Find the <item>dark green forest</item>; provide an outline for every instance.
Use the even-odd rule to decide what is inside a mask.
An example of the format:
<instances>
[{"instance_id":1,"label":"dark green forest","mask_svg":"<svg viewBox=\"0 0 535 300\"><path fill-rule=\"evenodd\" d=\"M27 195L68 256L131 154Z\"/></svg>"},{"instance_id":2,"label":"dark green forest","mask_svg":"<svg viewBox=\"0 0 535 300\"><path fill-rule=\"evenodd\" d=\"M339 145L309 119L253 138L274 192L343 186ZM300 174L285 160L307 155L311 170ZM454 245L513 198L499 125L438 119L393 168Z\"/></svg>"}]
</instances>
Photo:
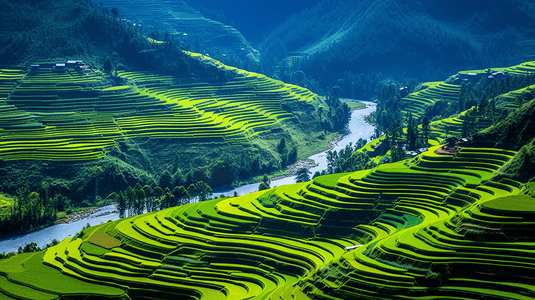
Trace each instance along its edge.
<instances>
[{"instance_id":1,"label":"dark green forest","mask_svg":"<svg viewBox=\"0 0 535 300\"><path fill-rule=\"evenodd\" d=\"M531 25L535 20L535 5L530 1L521 0L509 1L432 1L398 0L380 1L369 0L365 1L322 1L312 8L304 11L280 25L263 40L261 48L264 72L308 87L318 92L332 86L337 85L343 88L342 96L363 99L371 99L379 83L387 78L402 82L412 78L418 81L443 80L458 70L476 69L495 66L516 64L534 57L530 43L535 37L535 32ZM299 64L289 63L290 59L299 60ZM295 74L302 71L304 75Z\"/></svg>"}]
</instances>

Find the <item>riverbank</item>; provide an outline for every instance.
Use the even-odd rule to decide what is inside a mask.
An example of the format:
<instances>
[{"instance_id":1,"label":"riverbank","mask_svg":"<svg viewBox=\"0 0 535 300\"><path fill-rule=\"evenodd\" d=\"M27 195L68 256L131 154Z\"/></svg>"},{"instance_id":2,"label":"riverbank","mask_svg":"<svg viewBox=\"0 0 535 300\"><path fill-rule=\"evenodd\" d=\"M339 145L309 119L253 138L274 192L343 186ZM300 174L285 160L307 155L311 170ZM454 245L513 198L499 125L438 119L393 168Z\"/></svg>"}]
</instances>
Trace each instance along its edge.
<instances>
[{"instance_id":1,"label":"riverbank","mask_svg":"<svg viewBox=\"0 0 535 300\"><path fill-rule=\"evenodd\" d=\"M275 180L282 179L288 177L294 176L300 169L305 168L310 169L319 166L319 163L316 163L316 162L309 158L296 161L294 164L287 166L287 170L291 173L288 175L271 178L271 180ZM329 151L333 150L337 143L341 141L346 134L339 134L332 139L329 143L327 147L320 152L313 155L315 155L320 153Z\"/></svg>"},{"instance_id":2,"label":"riverbank","mask_svg":"<svg viewBox=\"0 0 535 300\"><path fill-rule=\"evenodd\" d=\"M23 247L28 244L32 243L36 243L38 247L42 248L53 241L54 239L60 241L66 238L74 236L89 224L91 226L97 225L103 223L120 219L116 209L116 205L108 205L98 208L98 210L93 209L94 212L84 218L71 219L70 223L53 224L51 225L29 233L1 239L0 242L0 253L16 252L19 247Z\"/></svg>"},{"instance_id":3,"label":"riverbank","mask_svg":"<svg viewBox=\"0 0 535 300\"><path fill-rule=\"evenodd\" d=\"M343 140L345 136L349 135L351 132L349 125L350 122L347 123L342 133L338 134L334 138L330 140L327 147L321 151L315 154L311 155L309 158L296 161L294 164L287 166L287 170L288 174L271 177L270 181L274 181L286 179L295 176L298 170L302 168L312 169L321 165L310 158L311 157L318 155L325 152L334 150L338 143ZM353 106L352 111L363 110L373 105L368 100L369 105L360 101L352 99L340 99L347 103L359 103ZM261 182L259 181L257 182L252 182L247 184L257 184ZM368 116L367 114L364 118L365 120Z\"/></svg>"},{"instance_id":4,"label":"riverbank","mask_svg":"<svg viewBox=\"0 0 535 300\"><path fill-rule=\"evenodd\" d=\"M37 243L38 247L42 247L50 243L54 239L60 241L68 237L75 235L89 223L92 226L112 220L120 219L114 204L99 208L101 209L87 218L82 218L67 224L58 224L33 233L6 239L0 240L0 253L5 252L16 251L20 247L33 242ZM360 139L368 139L374 134L374 127L366 121L364 117L375 111L375 103L365 102L367 105L365 109L353 110L347 131L350 134L342 135L338 135L328 143L328 145L324 151L311 156L297 164L293 164L295 170L302 166L314 166L310 171L313 173L327 168L327 156L326 152L330 150L340 150L346 147L350 142L354 143ZM223 193L225 196L233 196L235 192L239 195L243 195L258 191L259 183L254 183L237 188L225 191L216 191L213 193L216 197ZM271 187L295 183L295 176L285 175L278 178L271 178ZM95 215L103 215L98 217Z\"/></svg>"},{"instance_id":5,"label":"riverbank","mask_svg":"<svg viewBox=\"0 0 535 300\"><path fill-rule=\"evenodd\" d=\"M92 207L90 208L75 212L67 216L56 221L55 224L67 224L89 218L92 215L100 211L102 207ZM94 217L106 216L112 213L118 213L118 211L114 210L116 211L109 211L93 216ZM117 203L113 202L108 204L105 206L112 205L117 205L115 204Z\"/></svg>"}]
</instances>

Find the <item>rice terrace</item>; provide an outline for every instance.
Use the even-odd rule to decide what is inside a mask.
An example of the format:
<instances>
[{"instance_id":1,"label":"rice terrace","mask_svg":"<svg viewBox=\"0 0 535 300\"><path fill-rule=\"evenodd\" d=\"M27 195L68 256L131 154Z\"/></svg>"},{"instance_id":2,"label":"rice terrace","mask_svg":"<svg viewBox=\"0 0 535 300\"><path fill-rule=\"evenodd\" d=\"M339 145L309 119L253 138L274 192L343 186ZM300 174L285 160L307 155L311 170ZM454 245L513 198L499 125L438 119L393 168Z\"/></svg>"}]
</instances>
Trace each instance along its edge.
<instances>
[{"instance_id":1,"label":"rice terrace","mask_svg":"<svg viewBox=\"0 0 535 300\"><path fill-rule=\"evenodd\" d=\"M80 299L295 300L378 299L535 300L535 59L533 48L535 1L515 0L506 5L497 0L475 3L407 0L311 1L297 4L268 1L263 4L211 1L151 0L142 5L131 0L96 2L86 1L0 0L0 35L6 42L0 49L0 246L6 246L29 233L38 233L45 228L68 228L78 221L88 225L43 245L33 242L0 254L0 299ZM355 140L337 149L334 144L353 131L350 111L368 106L372 112L362 110L372 138ZM327 168L312 174L310 167L319 164L308 157L319 152L326 156ZM289 177L294 184L274 186L272 180ZM254 192L240 195L234 188L254 186ZM89 221L97 215L107 221L91 226ZM244 5L244 14L233 12Z\"/></svg>"}]
</instances>

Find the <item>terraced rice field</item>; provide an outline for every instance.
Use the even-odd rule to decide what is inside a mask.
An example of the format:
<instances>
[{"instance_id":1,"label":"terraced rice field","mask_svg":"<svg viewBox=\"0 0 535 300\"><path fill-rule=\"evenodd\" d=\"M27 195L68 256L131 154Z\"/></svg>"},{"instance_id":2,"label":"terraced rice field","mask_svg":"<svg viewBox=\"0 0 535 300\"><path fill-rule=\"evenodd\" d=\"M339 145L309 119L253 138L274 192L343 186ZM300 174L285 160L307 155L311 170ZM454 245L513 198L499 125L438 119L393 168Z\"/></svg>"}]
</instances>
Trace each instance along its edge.
<instances>
[{"instance_id":1,"label":"terraced rice field","mask_svg":"<svg viewBox=\"0 0 535 300\"><path fill-rule=\"evenodd\" d=\"M402 112L403 118L406 118L410 112L416 120L423 117L427 107L433 106L436 101L443 100L454 103L458 101L460 93L460 81L447 80L443 82L427 82L423 84L425 88L413 93L402 99ZM450 136L461 136L464 119L464 116L471 108L462 112L457 115L431 122L430 127L430 137L428 141L430 145L437 145L443 142L444 139ZM499 72L504 72L511 76L523 76L535 73L535 62L527 62L522 64L506 68L496 68L481 70L476 70L462 71L452 78L462 78L467 77L467 74L479 74L486 77L488 73ZM513 110L521 106L514 103L518 96L528 93L532 94L535 89L533 85L510 92L496 97L496 106L505 109ZM480 119L480 124L489 126L492 125L491 120L485 121ZM422 132L421 124L418 129ZM373 149L366 149L369 151Z\"/></svg>"},{"instance_id":2,"label":"terraced rice field","mask_svg":"<svg viewBox=\"0 0 535 300\"><path fill-rule=\"evenodd\" d=\"M535 281L529 274L534 274L534 198L520 194L520 183L509 180L493 181L493 173L514 156L516 152L499 149L464 148L455 156L435 154L435 147L412 160L380 166L376 169L318 177L310 182L293 184L238 197L211 200L168 209L94 226L44 252L19 255L12 259L0 261L0 291L3 295L36 294L43 298L74 294L113 297L128 295L135 298L234 299L395 299L526 299L534 297ZM48 286L45 278L35 282L23 279L24 261L30 262L34 271L53 274L61 271L73 285L64 287ZM104 288L84 292L84 287L102 283Z\"/></svg>"},{"instance_id":3,"label":"terraced rice field","mask_svg":"<svg viewBox=\"0 0 535 300\"><path fill-rule=\"evenodd\" d=\"M410 112L416 118L421 118L427 107L433 105L436 101L441 100L457 102L459 98L461 81L446 80L442 82L427 82L423 84L426 87L418 91L410 94L406 97L402 99L402 103L403 107L402 111L405 116ZM456 74L455 78L465 78L471 74L479 74L475 76L481 76L488 77L489 73L499 72L503 72L511 76L523 76L533 74L535 71L535 62L526 62L519 65L503 68L491 68L483 70L474 70L462 71ZM511 92L508 98L516 96L526 90L522 88L522 90ZM515 100L512 98L511 102Z\"/></svg>"},{"instance_id":4,"label":"terraced rice field","mask_svg":"<svg viewBox=\"0 0 535 300\"><path fill-rule=\"evenodd\" d=\"M437 100L458 101L460 90L460 85L456 85L443 82L427 82L423 85L427 86L427 87L417 92L412 93L401 100L404 106L403 113L407 115L410 111L415 118L421 118L427 107L433 105Z\"/></svg>"},{"instance_id":5,"label":"terraced rice field","mask_svg":"<svg viewBox=\"0 0 535 300\"><path fill-rule=\"evenodd\" d=\"M269 131L280 123L294 116L282 108L283 103L314 101L315 95L307 90L270 79L261 75L233 69L236 77L228 82L206 83L190 78L181 78L142 72L120 72L119 76L131 84L112 87L99 71L91 70L78 71L70 70L55 72L44 70L0 70L0 160L59 160L63 161L92 160L104 157L107 150L116 146L118 141L140 137L186 139L190 141L205 140L221 143L246 143L256 135ZM194 56L220 68L227 67L206 57L190 53Z\"/></svg>"}]
</instances>

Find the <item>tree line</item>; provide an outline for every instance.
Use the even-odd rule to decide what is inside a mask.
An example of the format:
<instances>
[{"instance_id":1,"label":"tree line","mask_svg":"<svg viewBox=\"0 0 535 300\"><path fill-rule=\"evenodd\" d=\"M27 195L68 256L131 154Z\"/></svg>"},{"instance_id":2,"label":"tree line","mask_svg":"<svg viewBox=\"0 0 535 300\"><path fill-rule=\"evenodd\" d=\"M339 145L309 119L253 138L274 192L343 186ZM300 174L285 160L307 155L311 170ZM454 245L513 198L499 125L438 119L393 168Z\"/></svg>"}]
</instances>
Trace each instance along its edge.
<instances>
[{"instance_id":1,"label":"tree line","mask_svg":"<svg viewBox=\"0 0 535 300\"><path fill-rule=\"evenodd\" d=\"M204 201L208 199L212 194L212 188L204 182L200 181L191 184L186 188L183 186L176 186L171 189L167 187L164 189L158 186L154 187L147 185L142 186L139 182L133 187L129 187L125 190L118 193L113 192L106 198L117 203L117 209L121 218L138 215L148 212L156 211L189 203L193 200Z\"/></svg>"},{"instance_id":2,"label":"tree line","mask_svg":"<svg viewBox=\"0 0 535 300\"><path fill-rule=\"evenodd\" d=\"M57 212L61 211L65 206L65 199L59 195L49 196L49 183L43 182L38 191L32 191L29 186L24 186L18 189L13 201L9 207L3 209L6 214L0 215L0 238L20 234L38 229L42 227L52 225L57 219Z\"/></svg>"},{"instance_id":3,"label":"tree line","mask_svg":"<svg viewBox=\"0 0 535 300\"><path fill-rule=\"evenodd\" d=\"M9 207L3 209L4 214L0 215L0 238L18 235L52 225L59 219L73 212L73 207L70 200L62 194L56 193L51 197L50 192L50 187L47 182L43 182L39 190L33 192L28 185L18 189L17 193ZM187 188L180 186L162 188L158 186L154 187L137 183L134 187L130 186L124 191L110 193L107 197L98 203L102 205L112 202L117 203L117 208L121 217L126 217L186 204L193 200L204 201L213 195L211 186L201 181L189 184Z\"/></svg>"}]
</instances>

